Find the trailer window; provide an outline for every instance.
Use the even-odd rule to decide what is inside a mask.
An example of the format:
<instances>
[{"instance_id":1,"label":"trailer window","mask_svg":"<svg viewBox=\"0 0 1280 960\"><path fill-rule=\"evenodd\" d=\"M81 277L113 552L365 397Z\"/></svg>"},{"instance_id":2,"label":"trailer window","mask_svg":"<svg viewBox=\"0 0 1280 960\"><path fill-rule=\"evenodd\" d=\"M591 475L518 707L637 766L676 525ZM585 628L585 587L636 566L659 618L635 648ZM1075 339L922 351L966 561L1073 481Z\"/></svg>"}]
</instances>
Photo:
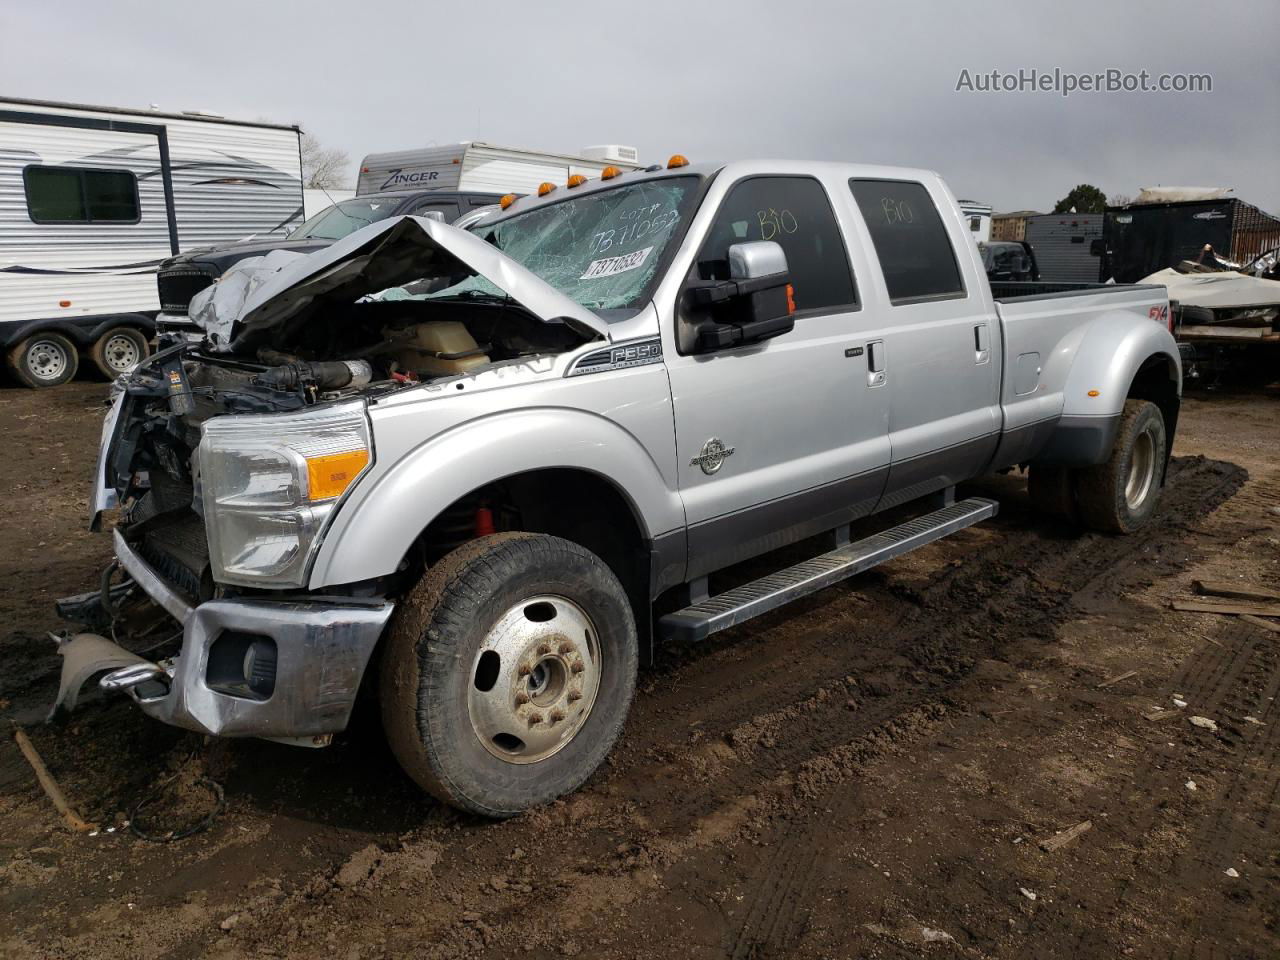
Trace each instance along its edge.
<instances>
[{"instance_id":1,"label":"trailer window","mask_svg":"<svg viewBox=\"0 0 1280 960\"><path fill-rule=\"evenodd\" d=\"M895 304L966 296L955 254L938 211L924 186L917 181L850 180L850 188L868 229L880 263L891 302Z\"/></svg>"},{"instance_id":2,"label":"trailer window","mask_svg":"<svg viewBox=\"0 0 1280 960\"><path fill-rule=\"evenodd\" d=\"M128 171L85 168L33 166L24 168L24 185L29 218L36 223L136 223L140 220L137 180L134 174Z\"/></svg>"}]
</instances>

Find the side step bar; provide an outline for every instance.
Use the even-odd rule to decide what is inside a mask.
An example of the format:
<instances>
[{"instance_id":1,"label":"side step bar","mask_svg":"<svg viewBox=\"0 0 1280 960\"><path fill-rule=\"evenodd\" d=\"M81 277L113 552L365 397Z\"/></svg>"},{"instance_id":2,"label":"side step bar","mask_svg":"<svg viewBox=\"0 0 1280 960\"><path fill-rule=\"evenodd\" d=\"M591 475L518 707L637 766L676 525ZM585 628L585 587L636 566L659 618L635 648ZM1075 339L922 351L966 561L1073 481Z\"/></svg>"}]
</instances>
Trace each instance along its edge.
<instances>
[{"instance_id":1,"label":"side step bar","mask_svg":"<svg viewBox=\"0 0 1280 960\"><path fill-rule=\"evenodd\" d=\"M983 498L971 498L956 502L868 537L693 604L659 619L659 631L664 638L685 641L699 640L817 591L993 516L998 512L998 502Z\"/></svg>"}]
</instances>

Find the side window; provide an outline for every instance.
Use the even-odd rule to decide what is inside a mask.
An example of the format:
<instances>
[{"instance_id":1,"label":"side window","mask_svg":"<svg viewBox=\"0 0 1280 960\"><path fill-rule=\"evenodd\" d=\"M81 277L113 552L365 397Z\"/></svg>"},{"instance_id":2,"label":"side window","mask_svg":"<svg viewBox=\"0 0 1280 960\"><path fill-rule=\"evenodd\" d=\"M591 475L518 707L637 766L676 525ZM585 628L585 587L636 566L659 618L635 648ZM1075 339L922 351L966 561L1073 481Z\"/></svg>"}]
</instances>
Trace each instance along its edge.
<instances>
[{"instance_id":1,"label":"side window","mask_svg":"<svg viewBox=\"0 0 1280 960\"><path fill-rule=\"evenodd\" d=\"M36 223L137 223L140 218L136 175L128 171L31 165L23 170L25 194L29 218Z\"/></svg>"},{"instance_id":2,"label":"side window","mask_svg":"<svg viewBox=\"0 0 1280 960\"><path fill-rule=\"evenodd\" d=\"M736 242L770 240L779 243L786 254L797 311L856 305L856 291L844 242L825 191L815 179L804 177L758 177L741 181L729 191L704 242L695 268L700 280L729 279L728 248Z\"/></svg>"},{"instance_id":3,"label":"side window","mask_svg":"<svg viewBox=\"0 0 1280 960\"><path fill-rule=\"evenodd\" d=\"M924 186L917 182L855 179L850 181L851 190L871 236L881 266L891 302L895 304L924 300L963 297L965 292L955 254L938 211Z\"/></svg>"}]
</instances>

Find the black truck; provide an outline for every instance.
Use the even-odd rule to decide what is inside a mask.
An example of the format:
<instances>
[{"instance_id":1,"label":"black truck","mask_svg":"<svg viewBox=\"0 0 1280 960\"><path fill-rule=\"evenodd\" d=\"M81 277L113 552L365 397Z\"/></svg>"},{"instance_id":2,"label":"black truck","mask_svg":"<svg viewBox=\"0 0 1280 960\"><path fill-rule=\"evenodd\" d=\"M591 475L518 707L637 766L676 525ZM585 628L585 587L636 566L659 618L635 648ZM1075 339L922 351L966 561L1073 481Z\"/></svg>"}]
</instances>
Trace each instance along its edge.
<instances>
[{"instance_id":1,"label":"black truck","mask_svg":"<svg viewBox=\"0 0 1280 960\"><path fill-rule=\"evenodd\" d=\"M428 191L364 195L341 201L326 208L307 220L285 238L251 239L227 245L188 251L163 261L158 267L157 278L161 311L155 322L158 335L192 329L187 316L190 302L197 293L209 286L237 261L279 250L312 254L366 225L389 217L410 214L453 223L469 213L498 203L501 195L493 193Z\"/></svg>"}]
</instances>

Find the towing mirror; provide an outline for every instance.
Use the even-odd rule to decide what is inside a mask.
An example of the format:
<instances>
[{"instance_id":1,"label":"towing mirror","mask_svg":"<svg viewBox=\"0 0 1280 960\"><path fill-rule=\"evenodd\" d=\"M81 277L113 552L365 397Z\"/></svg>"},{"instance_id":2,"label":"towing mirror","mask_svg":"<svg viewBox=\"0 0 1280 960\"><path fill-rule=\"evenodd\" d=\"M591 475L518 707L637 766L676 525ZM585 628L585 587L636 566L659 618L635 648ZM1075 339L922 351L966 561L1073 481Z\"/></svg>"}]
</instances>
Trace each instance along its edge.
<instances>
[{"instance_id":1,"label":"towing mirror","mask_svg":"<svg viewBox=\"0 0 1280 960\"><path fill-rule=\"evenodd\" d=\"M695 348L698 352L708 352L744 344L760 342L791 331L794 327L794 305L786 256L781 246L774 241L751 241L731 245L728 250L730 279L697 284L692 289L694 303L712 316L698 324Z\"/></svg>"}]
</instances>

